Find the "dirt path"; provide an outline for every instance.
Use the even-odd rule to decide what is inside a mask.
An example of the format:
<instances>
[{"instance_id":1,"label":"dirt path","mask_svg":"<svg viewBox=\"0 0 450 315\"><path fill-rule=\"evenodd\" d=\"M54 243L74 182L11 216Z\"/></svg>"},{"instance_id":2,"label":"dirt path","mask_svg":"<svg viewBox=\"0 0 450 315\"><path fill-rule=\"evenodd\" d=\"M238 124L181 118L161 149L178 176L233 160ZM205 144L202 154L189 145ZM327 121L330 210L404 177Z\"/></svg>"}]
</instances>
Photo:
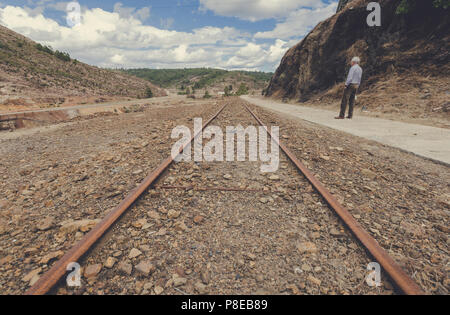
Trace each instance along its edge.
<instances>
[{"instance_id":1,"label":"dirt path","mask_svg":"<svg viewBox=\"0 0 450 315\"><path fill-rule=\"evenodd\" d=\"M21 137L38 133L46 133L50 131L54 131L63 127L73 124L74 120L86 120L95 116L124 114L125 112L142 111L147 107L153 109L200 105L202 104L209 103L209 101L189 101L179 96L171 96L169 97L163 97L141 100L115 102L100 104L83 105L72 107L49 109L19 113L17 114L40 118L41 120L37 122L33 121L25 121L27 126L24 128L17 129L12 132L0 132L0 140L16 139ZM65 112L65 114L57 116L54 115L55 112ZM8 113L4 115L15 115Z\"/></svg>"},{"instance_id":2,"label":"dirt path","mask_svg":"<svg viewBox=\"0 0 450 315\"><path fill-rule=\"evenodd\" d=\"M29 112L36 113L44 112L61 111L79 110L98 109L106 108L111 107L117 107L128 106L137 104L140 105L149 103L154 102L158 102L167 99L166 97L156 97L158 98L145 99L141 99L122 101L117 101L101 103L89 104L80 105L72 106L66 106L54 108L39 109L31 110L16 112L0 112L0 114L6 114L10 115L21 114Z\"/></svg>"}]
</instances>

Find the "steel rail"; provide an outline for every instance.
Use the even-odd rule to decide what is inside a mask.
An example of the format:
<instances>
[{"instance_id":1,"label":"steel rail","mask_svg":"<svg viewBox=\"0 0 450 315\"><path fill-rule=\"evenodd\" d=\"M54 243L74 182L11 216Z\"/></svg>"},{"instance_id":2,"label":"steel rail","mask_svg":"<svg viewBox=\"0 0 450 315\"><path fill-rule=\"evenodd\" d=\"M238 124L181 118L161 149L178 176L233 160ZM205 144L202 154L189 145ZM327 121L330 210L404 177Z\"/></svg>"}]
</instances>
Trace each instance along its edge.
<instances>
[{"instance_id":1,"label":"steel rail","mask_svg":"<svg viewBox=\"0 0 450 315\"><path fill-rule=\"evenodd\" d=\"M66 274L68 265L73 262L77 262L104 234L130 207L161 175L172 163L174 159L172 155L167 158L154 170L148 175L138 187L131 191L123 201L115 208L100 222L74 246L41 277L29 290L24 293L27 295L43 295L50 291L57 282ZM192 136L191 140L180 147L179 154L200 134L200 132L208 125L220 114L227 105L226 103L222 108L203 125L202 130Z\"/></svg>"},{"instance_id":2,"label":"steel rail","mask_svg":"<svg viewBox=\"0 0 450 315\"><path fill-rule=\"evenodd\" d=\"M274 137L267 127L245 103L244 106L256 120L266 131L275 142L296 166L312 185L326 201L358 239L381 265L391 278L404 293L408 295L422 295L426 294L422 290L406 273L389 255L378 243L356 220L345 207L342 206L338 201L325 187L300 161L278 138Z\"/></svg>"}]
</instances>

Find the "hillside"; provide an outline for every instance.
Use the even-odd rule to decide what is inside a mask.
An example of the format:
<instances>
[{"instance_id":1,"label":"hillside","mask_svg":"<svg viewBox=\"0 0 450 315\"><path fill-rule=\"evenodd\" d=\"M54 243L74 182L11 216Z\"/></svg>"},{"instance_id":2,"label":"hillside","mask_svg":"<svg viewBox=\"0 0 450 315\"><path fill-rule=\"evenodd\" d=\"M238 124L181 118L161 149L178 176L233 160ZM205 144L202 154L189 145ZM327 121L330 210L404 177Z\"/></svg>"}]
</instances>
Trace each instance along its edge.
<instances>
[{"instance_id":1,"label":"hillside","mask_svg":"<svg viewBox=\"0 0 450 315\"><path fill-rule=\"evenodd\" d=\"M162 87L176 89L180 91L188 87L191 89L199 90L224 91L224 88L230 85L237 88L242 84L246 85L251 91L259 91L266 87L273 74L273 73L241 71L229 71L220 69L202 68L195 68L191 69L135 69L123 70L124 72L147 80Z\"/></svg>"},{"instance_id":2,"label":"hillside","mask_svg":"<svg viewBox=\"0 0 450 315\"><path fill-rule=\"evenodd\" d=\"M149 86L155 96L165 95L164 91L144 80L116 71L115 72L88 65L71 58L68 54L43 46L0 25L0 110L16 110L32 108L60 106L115 99L144 97Z\"/></svg>"},{"instance_id":3,"label":"hillside","mask_svg":"<svg viewBox=\"0 0 450 315\"><path fill-rule=\"evenodd\" d=\"M379 1L382 8L382 20L381 27L369 27L366 22L368 0L354 0L349 2L338 13L316 26L304 39L285 54L264 95L304 102L327 103L337 102L341 96L343 83L349 68L348 63L352 56L361 56L364 73L359 104L367 110L401 115L406 114L414 118L424 118L431 116L450 117L450 105L448 101L450 65L450 9L434 8L430 0L417 0L410 10L401 14L398 9L400 1L392 0Z\"/></svg>"}]
</instances>

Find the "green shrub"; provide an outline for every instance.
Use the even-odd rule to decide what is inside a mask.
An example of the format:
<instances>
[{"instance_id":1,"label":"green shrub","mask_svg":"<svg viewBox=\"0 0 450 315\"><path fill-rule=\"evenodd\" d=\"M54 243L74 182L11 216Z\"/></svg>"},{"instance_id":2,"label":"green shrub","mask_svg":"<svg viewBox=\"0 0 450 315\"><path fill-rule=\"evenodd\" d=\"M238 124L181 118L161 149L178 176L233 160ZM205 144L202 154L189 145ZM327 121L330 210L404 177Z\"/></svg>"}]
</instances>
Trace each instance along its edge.
<instances>
[{"instance_id":1,"label":"green shrub","mask_svg":"<svg viewBox=\"0 0 450 315\"><path fill-rule=\"evenodd\" d=\"M397 8L396 13L399 14L407 14L413 11L416 5L416 0L401 0L401 1ZM435 8L449 9L450 5L450 0L431 0L433 1L429 1L430 5L432 4Z\"/></svg>"},{"instance_id":2,"label":"green shrub","mask_svg":"<svg viewBox=\"0 0 450 315\"><path fill-rule=\"evenodd\" d=\"M63 61L67 61L65 62L71 61L70 55L67 53L56 50L54 53L55 56L59 59Z\"/></svg>"},{"instance_id":3,"label":"green shrub","mask_svg":"<svg viewBox=\"0 0 450 315\"><path fill-rule=\"evenodd\" d=\"M150 87L147 87L145 94L146 98L153 98L153 93Z\"/></svg>"},{"instance_id":4,"label":"green shrub","mask_svg":"<svg viewBox=\"0 0 450 315\"><path fill-rule=\"evenodd\" d=\"M236 93L237 96L246 95L247 95L249 91L247 86L246 85L242 83L239 88L237 92Z\"/></svg>"},{"instance_id":5,"label":"green shrub","mask_svg":"<svg viewBox=\"0 0 450 315\"><path fill-rule=\"evenodd\" d=\"M68 53L59 51L58 50L54 51L53 50L50 46L45 46L38 43L38 44L35 45L36 49L43 52L54 56L61 60L66 61L71 61L70 55Z\"/></svg>"},{"instance_id":6,"label":"green shrub","mask_svg":"<svg viewBox=\"0 0 450 315\"><path fill-rule=\"evenodd\" d=\"M35 47L40 51L53 55L54 53L52 48L51 47L42 45L38 43Z\"/></svg>"},{"instance_id":7,"label":"green shrub","mask_svg":"<svg viewBox=\"0 0 450 315\"><path fill-rule=\"evenodd\" d=\"M9 50L10 50L9 46L7 44L0 42L0 49Z\"/></svg>"},{"instance_id":8,"label":"green shrub","mask_svg":"<svg viewBox=\"0 0 450 315\"><path fill-rule=\"evenodd\" d=\"M434 0L433 5L437 8L441 8L446 9L450 7L450 0Z\"/></svg>"},{"instance_id":9,"label":"green shrub","mask_svg":"<svg viewBox=\"0 0 450 315\"><path fill-rule=\"evenodd\" d=\"M209 93L208 90L205 90L205 93L203 97L204 99L208 99L212 97Z\"/></svg>"}]
</instances>

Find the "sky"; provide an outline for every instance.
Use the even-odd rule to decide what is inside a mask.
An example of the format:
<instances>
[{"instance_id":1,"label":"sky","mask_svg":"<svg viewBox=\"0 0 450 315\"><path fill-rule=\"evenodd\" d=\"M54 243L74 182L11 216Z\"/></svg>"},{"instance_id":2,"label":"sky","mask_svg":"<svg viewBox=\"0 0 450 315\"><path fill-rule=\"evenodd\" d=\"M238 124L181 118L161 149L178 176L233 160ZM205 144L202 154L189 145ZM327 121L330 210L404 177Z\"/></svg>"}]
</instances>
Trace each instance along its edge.
<instances>
[{"instance_id":1,"label":"sky","mask_svg":"<svg viewBox=\"0 0 450 315\"><path fill-rule=\"evenodd\" d=\"M0 24L9 28L38 42L69 53L71 57L92 65L111 68L182 68L205 67L240 70L275 71L286 51L297 43L316 25L335 13L338 0L139 0L78 0L81 10L79 24L68 23L68 2L49 0L0 0Z\"/></svg>"}]
</instances>

